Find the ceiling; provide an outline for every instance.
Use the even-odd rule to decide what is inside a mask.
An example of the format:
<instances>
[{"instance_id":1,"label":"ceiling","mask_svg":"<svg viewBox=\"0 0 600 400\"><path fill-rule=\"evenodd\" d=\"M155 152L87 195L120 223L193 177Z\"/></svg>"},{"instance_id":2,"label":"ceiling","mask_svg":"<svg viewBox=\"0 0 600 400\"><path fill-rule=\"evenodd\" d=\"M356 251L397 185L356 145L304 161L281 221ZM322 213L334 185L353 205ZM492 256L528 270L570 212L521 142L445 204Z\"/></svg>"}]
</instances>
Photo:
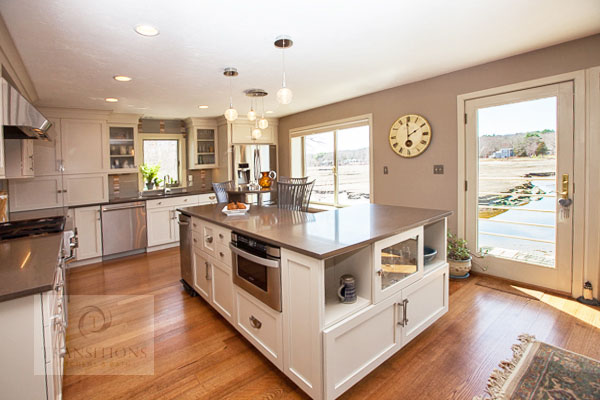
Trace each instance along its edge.
<instances>
[{"instance_id":1,"label":"ceiling","mask_svg":"<svg viewBox=\"0 0 600 400\"><path fill-rule=\"evenodd\" d=\"M232 81L234 106L242 113L248 110L250 101L242 92L249 88L262 88L270 93L265 99L265 109L275 111L271 116L278 117L416 81L600 32L600 0L565 0L421 0L417 1L311 0L206 1L196 0L107 0L99 1L65 0L0 0L0 11L28 70L39 96L38 105L114 110L118 112L139 113L151 117L212 117L220 115L228 107L229 81L222 75L223 67L236 66L241 74ZM273 46L274 39L281 34L290 35L295 43L285 54L288 87L293 90L294 98L290 105L277 105L275 94L281 84L281 51ZM132 28L139 23L152 24L161 31L158 37L141 37ZM118 83L111 78L117 74L132 76L132 82ZM105 97L118 97L120 102L113 104L104 103ZM202 103L210 107L205 110L197 109Z\"/></svg>"}]
</instances>

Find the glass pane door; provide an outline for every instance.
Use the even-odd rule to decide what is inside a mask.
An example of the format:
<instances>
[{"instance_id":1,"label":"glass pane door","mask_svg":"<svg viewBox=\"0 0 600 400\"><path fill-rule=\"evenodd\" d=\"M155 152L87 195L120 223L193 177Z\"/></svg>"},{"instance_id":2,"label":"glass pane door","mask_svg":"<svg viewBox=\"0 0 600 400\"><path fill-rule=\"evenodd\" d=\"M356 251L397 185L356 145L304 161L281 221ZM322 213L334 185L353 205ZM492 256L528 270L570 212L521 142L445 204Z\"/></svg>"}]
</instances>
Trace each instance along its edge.
<instances>
[{"instance_id":1,"label":"glass pane door","mask_svg":"<svg viewBox=\"0 0 600 400\"><path fill-rule=\"evenodd\" d=\"M381 284L381 290L384 290L393 285L418 272L418 237L415 236L382 249L380 255L382 275Z\"/></svg>"},{"instance_id":2,"label":"glass pane door","mask_svg":"<svg viewBox=\"0 0 600 400\"><path fill-rule=\"evenodd\" d=\"M304 137L304 148L305 174L315 181L311 197L311 202L335 204L335 192L334 167L335 163L334 154L334 132L325 132Z\"/></svg>"},{"instance_id":3,"label":"glass pane door","mask_svg":"<svg viewBox=\"0 0 600 400\"><path fill-rule=\"evenodd\" d=\"M122 169L135 168L134 137L134 129L130 127L109 127L110 161L111 169Z\"/></svg>"},{"instance_id":4,"label":"glass pane door","mask_svg":"<svg viewBox=\"0 0 600 400\"><path fill-rule=\"evenodd\" d=\"M196 145L197 155L196 153L197 161L197 165L210 165L215 164L215 129L197 129Z\"/></svg>"},{"instance_id":5,"label":"glass pane door","mask_svg":"<svg viewBox=\"0 0 600 400\"><path fill-rule=\"evenodd\" d=\"M488 273L509 279L567 292L571 290L573 215L574 201L572 181L573 175L573 82L556 84L480 98L465 102L467 116L466 131L466 174L467 178L465 236L472 252L486 255L483 259L474 258L475 267Z\"/></svg>"}]
</instances>

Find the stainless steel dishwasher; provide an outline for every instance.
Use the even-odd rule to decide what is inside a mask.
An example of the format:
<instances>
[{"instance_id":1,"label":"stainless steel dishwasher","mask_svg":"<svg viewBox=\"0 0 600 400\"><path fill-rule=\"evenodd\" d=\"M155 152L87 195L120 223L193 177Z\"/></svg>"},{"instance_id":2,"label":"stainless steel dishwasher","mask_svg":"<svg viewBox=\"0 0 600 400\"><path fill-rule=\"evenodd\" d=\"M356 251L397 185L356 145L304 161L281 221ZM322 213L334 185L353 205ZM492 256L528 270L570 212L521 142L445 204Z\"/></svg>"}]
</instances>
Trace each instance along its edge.
<instances>
[{"instance_id":1,"label":"stainless steel dishwasher","mask_svg":"<svg viewBox=\"0 0 600 400\"><path fill-rule=\"evenodd\" d=\"M188 294L193 297L197 295L193 287L192 252L193 252L192 243L192 232L191 217L181 213L178 220L180 236L180 255L181 283Z\"/></svg>"},{"instance_id":2,"label":"stainless steel dishwasher","mask_svg":"<svg viewBox=\"0 0 600 400\"><path fill-rule=\"evenodd\" d=\"M109 258L117 254L124 255L137 253L145 251L147 243L146 207L144 201L101 206L102 222L103 256Z\"/></svg>"}]
</instances>

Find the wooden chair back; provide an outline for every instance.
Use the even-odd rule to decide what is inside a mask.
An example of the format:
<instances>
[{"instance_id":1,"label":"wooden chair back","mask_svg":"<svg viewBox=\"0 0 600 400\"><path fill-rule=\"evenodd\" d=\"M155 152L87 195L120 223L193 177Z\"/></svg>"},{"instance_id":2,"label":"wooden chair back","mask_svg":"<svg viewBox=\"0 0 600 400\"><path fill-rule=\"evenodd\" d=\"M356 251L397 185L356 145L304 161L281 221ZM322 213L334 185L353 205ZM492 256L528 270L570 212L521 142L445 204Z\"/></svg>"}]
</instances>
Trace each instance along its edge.
<instances>
[{"instance_id":1,"label":"wooden chair back","mask_svg":"<svg viewBox=\"0 0 600 400\"><path fill-rule=\"evenodd\" d=\"M280 208L299 211L307 211L309 206L310 198L315 180L305 183L292 183L278 182L278 207Z\"/></svg>"},{"instance_id":2,"label":"wooden chair back","mask_svg":"<svg viewBox=\"0 0 600 400\"><path fill-rule=\"evenodd\" d=\"M234 187L233 181L225 181L227 182L213 183L212 182L212 186L215 193L216 194L218 203L228 203L229 201L229 197L227 191L228 190L232 190Z\"/></svg>"}]
</instances>

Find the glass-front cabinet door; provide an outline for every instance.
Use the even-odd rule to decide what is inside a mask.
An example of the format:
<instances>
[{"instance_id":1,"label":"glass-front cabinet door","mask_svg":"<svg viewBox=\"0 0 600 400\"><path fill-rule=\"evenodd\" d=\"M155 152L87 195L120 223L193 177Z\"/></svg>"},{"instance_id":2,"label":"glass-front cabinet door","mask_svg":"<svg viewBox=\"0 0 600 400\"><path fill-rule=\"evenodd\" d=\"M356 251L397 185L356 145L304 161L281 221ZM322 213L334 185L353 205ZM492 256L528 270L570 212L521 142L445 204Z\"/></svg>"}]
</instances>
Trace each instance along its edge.
<instances>
[{"instance_id":1,"label":"glass-front cabinet door","mask_svg":"<svg viewBox=\"0 0 600 400\"><path fill-rule=\"evenodd\" d=\"M188 144L188 165L189 169L196 169L215 168L218 164L218 138L216 121L212 121L199 118L187 118Z\"/></svg>"},{"instance_id":2,"label":"glass-front cabinet door","mask_svg":"<svg viewBox=\"0 0 600 400\"><path fill-rule=\"evenodd\" d=\"M111 173L128 173L137 172L136 151L136 145L137 127L134 125L129 125L119 126L109 125L109 137L110 165Z\"/></svg>"},{"instance_id":3,"label":"glass-front cabinet door","mask_svg":"<svg viewBox=\"0 0 600 400\"><path fill-rule=\"evenodd\" d=\"M419 227L382 240L374 244L373 262L374 280L373 278L374 286L373 290L374 296L374 300L376 303L396 293L403 288L421 278L423 274L423 228Z\"/></svg>"}]
</instances>

